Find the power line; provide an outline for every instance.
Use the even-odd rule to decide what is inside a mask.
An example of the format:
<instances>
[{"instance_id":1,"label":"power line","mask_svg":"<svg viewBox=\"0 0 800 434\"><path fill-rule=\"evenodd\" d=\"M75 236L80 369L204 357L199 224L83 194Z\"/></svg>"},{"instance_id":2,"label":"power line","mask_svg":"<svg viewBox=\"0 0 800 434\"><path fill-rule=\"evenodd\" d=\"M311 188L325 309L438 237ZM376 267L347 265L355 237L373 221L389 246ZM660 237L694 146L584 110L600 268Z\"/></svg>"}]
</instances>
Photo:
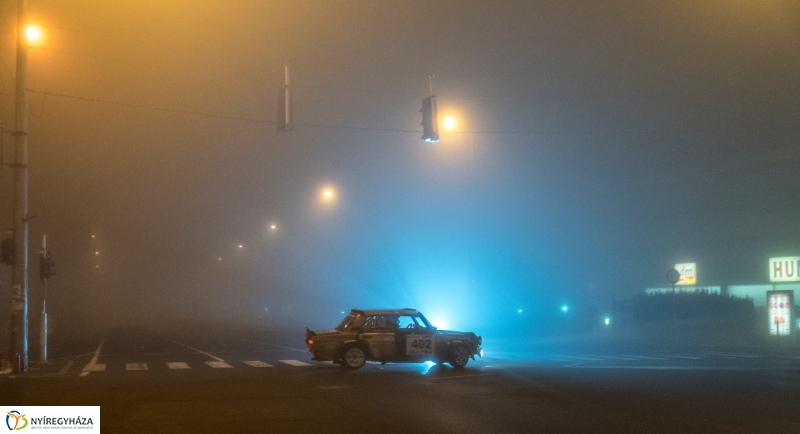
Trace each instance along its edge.
<instances>
[{"instance_id":1,"label":"power line","mask_svg":"<svg viewBox=\"0 0 800 434\"><path fill-rule=\"evenodd\" d=\"M650 129L624 130L583 130L573 129L551 130L497 130L493 131L481 130L448 132L450 134L464 135L468 134L481 135L529 135L533 136L556 135L591 135L614 134L693 134L707 132L721 131L721 129L711 128L696 128L694 129L679 130L671 129L664 130ZM276 121L245 117L162 107L142 104L121 102L110 100L34 90L29 88L28 92L49 96L114 105L119 106L146 109L170 113L174 113L262 124L277 125ZM347 130L422 134L421 130L397 128L365 127L311 123L294 123L294 125L302 127ZM799 131L800 127L780 129L782 131Z\"/></svg>"}]
</instances>

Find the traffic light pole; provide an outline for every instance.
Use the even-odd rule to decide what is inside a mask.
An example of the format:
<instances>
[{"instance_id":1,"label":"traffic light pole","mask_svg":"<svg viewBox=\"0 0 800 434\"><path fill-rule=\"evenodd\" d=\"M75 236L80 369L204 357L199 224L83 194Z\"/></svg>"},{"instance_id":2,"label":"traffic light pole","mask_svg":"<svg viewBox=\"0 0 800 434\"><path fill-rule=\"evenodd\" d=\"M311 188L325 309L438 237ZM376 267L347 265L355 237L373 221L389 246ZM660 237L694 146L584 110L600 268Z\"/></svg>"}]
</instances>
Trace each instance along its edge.
<instances>
[{"instance_id":1,"label":"traffic light pole","mask_svg":"<svg viewBox=\"0 0 800 434\"><path fill-rule=\"evenodd\" d=\"M25 25L27 0L18 0L17 47L15 99L16 114L14 135L15 139L14 174L14 219L13 223L14 255L14 262L12 276L11 325L11 346L12 368L14 372L27 372L28 366L28 141L27 132L28 128L27 75L27 48L23 35Z\"/></svg>"}]
</instances>

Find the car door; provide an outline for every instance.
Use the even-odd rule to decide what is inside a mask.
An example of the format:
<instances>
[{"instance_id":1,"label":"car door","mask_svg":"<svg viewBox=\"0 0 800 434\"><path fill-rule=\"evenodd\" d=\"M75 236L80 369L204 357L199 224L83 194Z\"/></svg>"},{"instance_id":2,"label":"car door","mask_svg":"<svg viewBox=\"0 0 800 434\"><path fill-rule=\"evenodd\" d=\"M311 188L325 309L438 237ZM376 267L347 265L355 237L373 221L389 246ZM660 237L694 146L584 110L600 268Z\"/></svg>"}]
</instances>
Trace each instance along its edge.
<instances>
[{"instance_id":1,"label":"car door","mask_svg":"<svg viewBox=\"0 0 800 434\"><path fill-rule=\"evenodd\" d=\"M429 328L417 315L401 315L398 319L398 337L397 342L398 352L404 358L411 360L423 360L433 358L436 350L436 343L434 335L434 330Z\"/></svg>"},{"instance_id":2,"label":"car door","mask_svg":"<svg viewBox=\"0 0 800 434\"><path fill-rule=\"evenodd\" d=\"M383 315L373 315L366 318L360 338L368 346L371 359L386 360L393 360L396 356L396 319L391 316Z\"/></svg>"}]
</instances>

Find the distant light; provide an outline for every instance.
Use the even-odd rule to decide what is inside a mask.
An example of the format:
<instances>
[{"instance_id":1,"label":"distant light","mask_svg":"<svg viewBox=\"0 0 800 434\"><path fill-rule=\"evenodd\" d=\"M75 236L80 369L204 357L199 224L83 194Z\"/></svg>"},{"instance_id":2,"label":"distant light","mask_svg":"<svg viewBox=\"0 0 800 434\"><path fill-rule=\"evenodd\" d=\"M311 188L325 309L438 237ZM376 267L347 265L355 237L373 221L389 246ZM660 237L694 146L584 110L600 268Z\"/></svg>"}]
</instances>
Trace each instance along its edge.
<instances>
[{"instance_id":1,"label":"distant light","mask_svg":"<svg viewBox=\"0 0 800 434\"><path fill-rule=\"evenodd\" d=\"M332 187L324 187L320 192L320 200L325 203L330 203L336 200L336 190Z\"/></svg>"},{"instance_id":2,"label":"distant light","mask_svg":"<svg viewBox=\"0 0 800 434\"><path fill-rule=\"evenodd\" d=\"M448 330L450 327L449 323L445 321L440 317L433 316L435 317L433 317L428 318L428 319L432 326L436 327L436 329L443 330Z\"/></svg>"},{"instance_id":3,"label":"distant light","mask_svg":"<svg viewBox=\"0 0 800 434\"><path fill-rule=\"evenodd\" d=\"M222 261L222 257L218 257L218 261Z\"/></svg>"},{"instance_id":4,"label":"distant light","mask_svg":"<svg viewBox=\"0 0 800 434\"><path fill-rule=\"evenodd\" d=\"M239 250L243 249L243 245L241 244L239 244L238 247L238 249L241 249Z\"/></svg>"},{"instance_id":5,"label":"distant light","mask_svg":"<svg viewBox=\"0 0 800 434\"><path fill-rule=\"evenodd\" d=\"M98 268L101 266L97 265L94 267Z\"/></svg>"},{"instance_id":6,"label":"distant light","mask_svg":"<svg viewBox=\"0 0 800 434\"><path fill-rule=\"evenodd\" d=\"M96 250L95 255L99 255L99 251L97 251Z\"/></svg>"},{"instance_id":7,"label":"distant light","mask_svg":"<svg viewBox=\"0 0 800 434\"><path fill-rule=\"evenodd\" d=\"M569 308L567 305L563 305L561 308L562 312L568 312Z\"/></svg>"},{"instance_id":8,"label":"distant light","mask_svg":"<svg viewBox=\"0 0 800 434\"><path fill-rule=\"evenodd\" d=\"M341 311L341 314L345 314L345 311Z\"/></svg>"},{"instance_id":9,"label":"distant light","mask_svg":"<svg viewBox=\"0 0 800 434\"><path fill-rule=\"evenodd\" d=\"M273 231L277 229L277 225L275 224L271 224L269 228L272 232Z\"/></svg>"},{"instance_id":10,"label":"distant light","mask_svg":"<svg viewBox=\"0 0 800 434\"><path fill-rule=\"evenodd\" d=\"M524 311L522 309L517 309L519 310L516 312L521 313Z\"/></svg>"},{"instance_id":11,"label":"distant light","mask_svg":"<svg viewBox=\"0 0 800 434\"><path fill-rule=\"evenodd\" d=\"M93 234L92 233L91 238L95 238L95 235Z\"/></svg>"},{"instance_id":12,"label":"distant light","mask_svg":"<svg viewBox=\"0 0 800 434\"><path fill-rule=\"evenodd\" d=\"M606 317L604 321L605 326L606 325L609 325L610 323L610 318Z\"/></svg>"}]
</instances>

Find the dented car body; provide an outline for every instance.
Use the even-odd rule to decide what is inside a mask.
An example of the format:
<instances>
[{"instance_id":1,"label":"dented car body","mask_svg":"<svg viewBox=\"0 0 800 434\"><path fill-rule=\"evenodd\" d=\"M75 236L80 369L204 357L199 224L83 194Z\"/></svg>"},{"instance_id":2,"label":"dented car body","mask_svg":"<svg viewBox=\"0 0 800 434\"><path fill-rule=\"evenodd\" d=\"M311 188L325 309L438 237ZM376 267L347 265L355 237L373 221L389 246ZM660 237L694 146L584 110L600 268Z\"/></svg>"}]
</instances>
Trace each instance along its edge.
<instances>
[{"instance_id":1,"label":"dented car body","mask_svg":"<svg viewBox=\"0 0 800 434\"><path fill-rule=\"evenodd\" d=\"M462 332L437 330L419 311L412 309L393 309L367 310L353 309L334 330L314 331L306 328L305 341L315 361L330 361L352 369L358 369L368 361L385 363L390 362L416 362L433 361L437 363L449 362L454 367L461 368L476 355L482 356L482 338L471 332Z\"/></svg>"}]
</instances>

